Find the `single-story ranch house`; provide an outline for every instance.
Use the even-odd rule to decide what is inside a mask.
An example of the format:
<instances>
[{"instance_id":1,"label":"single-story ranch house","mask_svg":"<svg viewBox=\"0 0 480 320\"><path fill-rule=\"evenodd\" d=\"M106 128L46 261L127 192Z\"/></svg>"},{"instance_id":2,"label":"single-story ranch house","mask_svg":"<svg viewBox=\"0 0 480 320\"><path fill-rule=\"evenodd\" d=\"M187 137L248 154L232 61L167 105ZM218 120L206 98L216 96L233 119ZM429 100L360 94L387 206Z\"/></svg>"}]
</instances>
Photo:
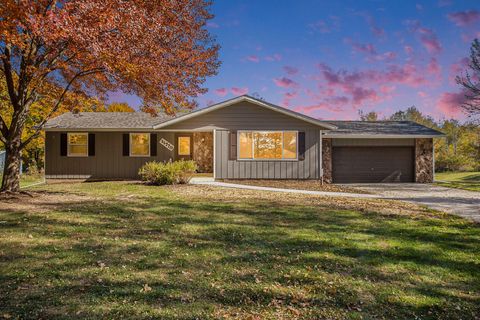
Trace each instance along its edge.
<instances>
[{"instance_id":1,"label":"single-story ranch house","mask_svg":"<svg viewBox=\"0 0 480 320\"><path fill-rule=\"evenodd\" d=\"M433 181L434 165L433 138L442 137L442 133L410 121L379 121L373 122L351 121L322 121L249 96L241 96L196 111L174 117L166 115L155 117L142 113L66 113L48 121L44 127L46 134L45 174L48 179L138 179L138 170L147 161L168 161L182 159L192 159L196 161L200 172L211 172L215 179L316 179L336 183L383 182L414 182L427 183Z\"/></svg>"}]
</instances>

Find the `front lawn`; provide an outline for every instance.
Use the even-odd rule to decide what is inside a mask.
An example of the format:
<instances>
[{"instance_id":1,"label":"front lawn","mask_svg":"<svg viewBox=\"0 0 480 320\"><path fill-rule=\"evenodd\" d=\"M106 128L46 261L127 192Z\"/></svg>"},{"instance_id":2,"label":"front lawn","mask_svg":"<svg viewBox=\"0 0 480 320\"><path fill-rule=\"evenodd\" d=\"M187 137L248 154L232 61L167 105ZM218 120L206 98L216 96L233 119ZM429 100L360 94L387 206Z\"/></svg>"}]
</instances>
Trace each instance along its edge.
<instances>
[{"instance_id":1,"label":"front lawn","mask_svg":"<svg viewBox=\"0 0 480 320\"><path fill-rule=\"evenodd\" d=\"M435 179L437 182L437 184L448 187L457 188L473 191L480 191L480 172L444 172L435 174Z\"/></svg>"},{"instance_id":2,"label":"front lawn","mask_svg":"<svg viewBox=\"0 0 480 320\"><path fill-rule=\"evenodd\" d=\"M31 186L44 181L44 175L41 173L36 174L32 174L22 173L20 177L20 187L22 188ZM3 175L0 171L0 185L3 179Z\"/></svg>"},{"instance_id":3,"label":"front lawn","mask_svg":"<svg viewBox=\"0 0 480 320\"><path fill-rule=\"evenodd\" d=\"M155 187L129 182L86 183L41 185L30 189L34 196L0 202L0 317L42 319L108 318L159 319L477 319L480 312L480 227L466 220L438 213L409 204L392 201L331 198L198 186Z\"/></svg>"}]
</instances>

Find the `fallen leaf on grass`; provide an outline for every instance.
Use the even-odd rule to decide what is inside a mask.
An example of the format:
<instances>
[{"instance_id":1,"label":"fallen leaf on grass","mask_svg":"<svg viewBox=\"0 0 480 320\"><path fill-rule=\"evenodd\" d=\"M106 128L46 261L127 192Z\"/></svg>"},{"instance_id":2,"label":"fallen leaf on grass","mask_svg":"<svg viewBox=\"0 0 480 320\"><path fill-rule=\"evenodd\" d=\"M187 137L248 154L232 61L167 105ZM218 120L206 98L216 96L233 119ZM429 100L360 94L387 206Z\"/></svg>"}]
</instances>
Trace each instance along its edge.
<instances>
[{"instance_id":1,"label":"fallen leaf on grass","mask_svg":"<svg viewBox=\"0 0 480 320\"><path fill-rule=\"evenodd\" d=\"M148 284L144 284L143 288L139 291L142 292L148 292L152 291L152 289Z\"/></svg>"}]
</instances>

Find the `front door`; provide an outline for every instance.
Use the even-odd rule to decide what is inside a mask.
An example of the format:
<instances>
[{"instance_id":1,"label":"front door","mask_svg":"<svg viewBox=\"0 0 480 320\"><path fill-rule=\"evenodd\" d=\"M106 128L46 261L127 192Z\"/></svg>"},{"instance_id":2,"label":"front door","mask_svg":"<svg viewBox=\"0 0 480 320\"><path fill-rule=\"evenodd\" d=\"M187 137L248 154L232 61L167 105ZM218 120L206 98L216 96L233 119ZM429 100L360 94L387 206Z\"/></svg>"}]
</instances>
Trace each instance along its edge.
<instances>
[{"instance_id":1,"label":"front door","mask_svg":"<svg viewBox=\"0 0 480 320\"><path fill-rule=\"evenodd\" d=\"M175 143L175 156L176 160L181 160L179 159L187 160L191 160L193 155L193 135L188 133L178 133L176 134Z\"/></svg>"}]
</instances>

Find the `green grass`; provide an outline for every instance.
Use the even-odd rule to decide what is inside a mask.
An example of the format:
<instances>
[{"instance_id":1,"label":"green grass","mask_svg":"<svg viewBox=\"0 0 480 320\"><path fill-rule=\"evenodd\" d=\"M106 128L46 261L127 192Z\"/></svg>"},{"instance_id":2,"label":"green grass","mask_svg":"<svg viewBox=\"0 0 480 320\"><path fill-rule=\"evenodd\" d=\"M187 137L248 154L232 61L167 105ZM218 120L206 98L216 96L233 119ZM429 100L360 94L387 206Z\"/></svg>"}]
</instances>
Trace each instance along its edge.
<instances>
[{"instance_id":1,"label":"green grass","mask_svg":"<svg viewBox=\"0 0 480 320\"><path fill-rule=\"evenodd\" d=\"M444 186L463 189L473 191L480 191L480 172L444 172L440 173L436 173L434 178L438 181L437 184Z\"/></svg>"},{"instance_id":2,"label":"green grass","mask_svg":"<svg viewBox=\"0 0 480 320\"><path fill-rule=\"evenodd\" d=\"M42 174L22 174L20 180L20 187L23 188L39 183L44 181L44 175ZM0 185L3 179L3 175L1 173L0 176Z\"/></svg>"},{"instance_id":3,"label":"green grass","mask_svg":"<svg viewBox=\"0 0 480 320\"><path fill-rule=\"evenodd\" d=\"M322 205L308 205L308 201L284 203L266 199L242 199L243 190L234 191L238 199L222 200L220 189L216 200L193 196L203 187L164 188L121 182L98 182L94 183L45 185L32 189L44 193L35 204L35 209L24 207L0 209L0 317L43 319L122 319L476 319L480 313L480 227L463 219L434 213L394 214L372 211L368 205L334 210L334 200L323 200Z\"/></svg>"}]
</instances>

